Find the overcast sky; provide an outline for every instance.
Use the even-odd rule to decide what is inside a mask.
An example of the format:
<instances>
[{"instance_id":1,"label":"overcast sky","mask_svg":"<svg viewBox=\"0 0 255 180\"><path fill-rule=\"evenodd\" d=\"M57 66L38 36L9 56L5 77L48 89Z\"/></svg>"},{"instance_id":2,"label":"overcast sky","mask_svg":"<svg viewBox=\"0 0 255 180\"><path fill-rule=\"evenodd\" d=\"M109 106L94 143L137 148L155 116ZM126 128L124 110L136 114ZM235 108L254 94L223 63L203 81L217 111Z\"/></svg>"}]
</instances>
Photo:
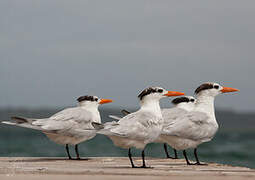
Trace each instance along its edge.
<instances>
[{"instance_id":1,"label":"overcast sky","mask_svg":"<svg viewBox=\"0 0 255 180\"><path fill-rule=\"evenodd\" d=\"M255 105L255 20L255 1L225 0L201 1L137 0L114 0L69 1L61 0L0 0L0 107L48 107L71 106L76 104L76 98L82 95L90 94L106 98L113 98L115 102L104 107L138 107L137 95L144 88L153 85L161 86L169 90L183 91L192 95L195 88L203 82L212 81L218 82L225 86L229 86L241 89L239 93L228 94L217 97L216 104L217 108L231 109L239 111L255 111ZM163 105L167 106L169 101L163 99Z\"/></svg>"}]
</instances>

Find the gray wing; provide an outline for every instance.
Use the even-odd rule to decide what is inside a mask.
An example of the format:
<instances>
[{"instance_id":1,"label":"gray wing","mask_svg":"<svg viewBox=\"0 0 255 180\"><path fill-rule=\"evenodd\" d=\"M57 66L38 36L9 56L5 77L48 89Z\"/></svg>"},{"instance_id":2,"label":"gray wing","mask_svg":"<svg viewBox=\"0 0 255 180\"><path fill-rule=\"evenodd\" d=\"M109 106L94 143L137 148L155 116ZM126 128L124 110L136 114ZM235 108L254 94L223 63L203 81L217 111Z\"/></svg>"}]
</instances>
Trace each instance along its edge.
<instances>
[{"instance_id":1,"label":"gray wing","mask_svg":"<svg viewBox=\"0 0 255 180\"><path fill-rule=\"evenodd\" d=\"M162 114L164 121L164 126L168 126L175 122L180 116L184 116L183 115L188 113L189 112L181 108L173 107L175 108L163 109L162 110Z\"/></svg>"},{"instance_id":2,"label":"gray wing","mask_svg":"<svg viewBox=\"0 0 255 180\"><path fill-rule=\"evenodd\" d=\"M164 126L162 134L168 134L166 135L176 136L189 139L198 140L202 138L207 137L210 130L211 125L209 121L208 122L209 116L205 113L195 111L193 112L189 112L179 116L178 118L167 126Z\"/></svg>"},{"instance_id":3,"label":"gray wing","mask_svg":"<svg viewBox=\"0 0 255 180\"><path fill-rule=\"evenodd\" d=\"M137 111L139 112L137 112L129 114L123 118L119 120L117 126L116 124L110 128L109 129L110 132L116 135L126 137L137 139L139 140L140 139L149 138L151 135L148 130L151 127L155 124L156 117L151 113L147 112L146 113Z\"/></svg>"},{"instance_id":4,"label":"gray wing","mask_svg":"<svg viewBox=\"0 0 255 180\"><path fill-rule=\"evenodd\" d=\"M92 114L88 111L85 110L78 107L74 108L69 108L59 112L47 119L42 119L36 120L32 122L32 125L36 126L40 126L42 129L47 130L67 130L73 128L87 128L92 127L91 124L93 117L92 119Z\"/></svg>"}]
</instances>

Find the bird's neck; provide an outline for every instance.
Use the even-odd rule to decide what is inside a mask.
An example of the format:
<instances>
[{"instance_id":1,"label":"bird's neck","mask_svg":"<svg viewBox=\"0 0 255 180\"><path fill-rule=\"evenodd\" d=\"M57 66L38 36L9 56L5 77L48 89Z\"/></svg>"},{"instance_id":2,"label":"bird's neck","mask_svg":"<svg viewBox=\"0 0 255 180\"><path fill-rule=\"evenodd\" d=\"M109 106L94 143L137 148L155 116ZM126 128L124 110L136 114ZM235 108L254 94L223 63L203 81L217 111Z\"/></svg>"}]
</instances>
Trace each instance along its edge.
<instances>
[{"instance_id":1,"label":"bird's neck","mask_svg":"<svg viewBox=\"0 0 255 180\"><path fill-rule=\"evenodd\" d=\"M215 114L214 101L215 97L206 95L199 95L197 98L196 107L195 105L195 110L202 112L203 112L214 118L215 118Z\"/></svg>"},{"instance_id":2,"label":"bird's neck","mask_svg":"<svg viewBox=\"0 0 255 180\"><path fill-rule=\"evenodd\" d=\"M176 106L177 107L188 111L192 110L191 106L189 104L185 103L181 103Z\"/></svg>"},{"instance_id":3,"label":"bird's neck","mask_svg":"<svg viewBox=\"0 0 255 180\"><path fill-rule=\"evenodd\" d=\"M97 106L92 106L86 105L88 106L84 105L79 107L81 107L81 108L85 110L90 112L92 115L92 121L94 122L101 123L101 119L99 111Z\"/></svg>"},{"instance_id":4,"label":"bird's neck","mask_svg":"<svg viewBox=\"0 0 255 180\"><path fill-rule=\"evenodd\" d=\"M160 110L159 100L150 100L148 99L140 102L141 106L140 110L141 109L143 111L149 111L159 117L162 118L161 109Z\"/></svg>"}]
</instances>

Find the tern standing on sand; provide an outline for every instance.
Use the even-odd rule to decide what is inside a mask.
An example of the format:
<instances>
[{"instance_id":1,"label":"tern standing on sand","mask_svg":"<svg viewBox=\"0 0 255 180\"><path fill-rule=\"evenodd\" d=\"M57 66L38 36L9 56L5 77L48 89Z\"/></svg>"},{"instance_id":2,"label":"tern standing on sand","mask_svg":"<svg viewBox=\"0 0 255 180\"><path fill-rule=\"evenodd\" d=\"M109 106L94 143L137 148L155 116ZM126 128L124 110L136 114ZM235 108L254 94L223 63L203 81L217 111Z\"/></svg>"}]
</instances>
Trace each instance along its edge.
<instances>
[{"instance_id":1,"label":"tern standing on sand","mask_svg":"<svg viewBox=\"0 0 255 180\"><path fill-rule=\"evenodd\" d=\"M59 112L48 118L42 119L38 119L18 117L12 117L12 121L8 122L6 121L2 122L2 123L39 130L45 133L49 139L59 144L66 145L66 149L69 159L73 159L70 155L68 145L75 145L75 151L78 159L80 159L78 149L78 144L84 141L88 140L92 138L96 135L94 128L91 124L93 122L101 123L100 114L97 107L101 104L112 102L112 100L106 99L100 99L95 96L82 96L77 99L78 103L78 107L68 108L63 110ZM84 132L80 134L80 130Z\"/></svg>"},{"instance_id":2,"label":"tern standing on sand","mask_svg":"<svg viewBox=\"0 0 255 180\"><path fill-rule=\"evenodd\" d=\"M166 108L161 110L164 121L165 121L166 118L166 125L168 125L169 121L176 119L180 114L178 113L185 113L193 110L195 106L194 106L196 101L194 97L190 96L184 96L182 97L178 97L172 100L172 104L174 104L174 107L172 108ZM160 143L164 143L164 150L167 157L167 158L178 159L178 157L176 149L174 149L174 153L175 155L176 156L172 157L168 154L167 147L167 143L162 139L160 137L154 142ZM121 118L117 116L112 115L108 116L114 119L118 120L122 119ZM125 115L130 114L130 112L124 109L121 112ZM164 128L164 125L163 126Z\"/></svg>"},{"instance_id":3,"label":"tern standing on sand","mask_svg":"<svg viewBox=\"0 0 255 180\"><path fill-rule=\"evenodd\" d=\"M197 146L202 143L207 142L212 140L216 133L218 129L218 124L215 117L214 100L217 95L224 93L238 91L240 90L232 88L227 87L223 87L216 83L212 83L208 82L210 83L205 83L199 86L195 91L197 98L194 109L190 112L186 112L184 111L179 113L179 115L172 119L164 119L169 120L168 123L165 121L162 133L160 138L168 144L175 149L179 150L183 150L183 154L185 158L188 165L194 165L188 161L185 149L194 148L194 152L196 160L196 165L201 165L198 158L197 153Z\"/></svg>"},{"instance_id":4,"label":"tern standing on sand","mask_svg":"<svg viewBox=\"0 0 255 180\"><path fill-rule=\"evenodd\" d=\"M140 168L146 168L144 156L144 149L147 144L153 142L157 139L161 132L163 123L163 120L159 103L159 100L164 97L171 96L175 96L184 95L184 93L177 92L171 91L167 91L160 87L149 87L142 91L138 96L140 102L141 108L137 111L126 116L122 118L117 122L113 122L102 124L92 123L96 129L99 129L98 133L103 134L109 137L113 142L117 146L124 148L129 149L129 153L128 153L132 168L138 167L133 164L131 154L131 148L134 147L142 150L142 154L143 164Z\"/></svg>"},{"instance_id":5,"label":"tern standing on sand","mask_svg":"<svg viewBox=\"0 0 255 180\"><path fill-rule=\"evenodd\" d=\"M190 96L182 96L184 97L179 97L172 100L172 104L174 104L174 107L172 108L168 108L162 109L162 114L164 121L168 126L169 121L176 119L180 114L181 113L185 113L193 110L195 106L196 99L194 97ZM156 142L164 143L164 148L167 158L178 159L178 157L176 149L174 149L174 152L175 156L173 157L169 156L167 149L167 144L162 138L161 140L160 135ZM163 126L164 128L164 125Z\"/></svg>"}]
</instances>

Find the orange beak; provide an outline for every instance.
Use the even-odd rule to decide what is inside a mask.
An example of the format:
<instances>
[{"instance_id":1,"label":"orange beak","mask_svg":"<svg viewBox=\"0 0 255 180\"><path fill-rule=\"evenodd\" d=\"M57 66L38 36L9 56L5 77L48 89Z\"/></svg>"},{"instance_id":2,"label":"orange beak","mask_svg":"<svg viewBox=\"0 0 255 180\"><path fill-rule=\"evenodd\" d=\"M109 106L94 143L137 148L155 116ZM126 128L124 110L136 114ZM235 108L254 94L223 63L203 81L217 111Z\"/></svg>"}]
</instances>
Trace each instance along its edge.
<instances>
[{"instance_id":1,"label":"orange beak","mask_svg":"<svg viewBox=\"0 0 255 180\"><path fill-rule=\"evenodd\" d=\"M100 104L110 103L113 102L112 100L108 99L101 99L99 103Z\"/></svg>"},{"instance_id":2,"label":"orange beak","mask_svg":"<svg viewBox=\"0 0 255 180\"><path fill-rule=\"evenodd\" d=\"M239 90L234 88L228 87L222 87L224 88L220 91L223 93L232 92L239 91Z\"/></svg>"},{"instance_id":3,"label":"orange beak","mask_svg":"<svg viewBox=\"0 0 255 180\"><path fill-rule=\"evenodd\" d=\"M169 91L165 94L163 95L166 96L179 96L186 95L184 93L175 91Z\"/></svg>"}]
</instances>

